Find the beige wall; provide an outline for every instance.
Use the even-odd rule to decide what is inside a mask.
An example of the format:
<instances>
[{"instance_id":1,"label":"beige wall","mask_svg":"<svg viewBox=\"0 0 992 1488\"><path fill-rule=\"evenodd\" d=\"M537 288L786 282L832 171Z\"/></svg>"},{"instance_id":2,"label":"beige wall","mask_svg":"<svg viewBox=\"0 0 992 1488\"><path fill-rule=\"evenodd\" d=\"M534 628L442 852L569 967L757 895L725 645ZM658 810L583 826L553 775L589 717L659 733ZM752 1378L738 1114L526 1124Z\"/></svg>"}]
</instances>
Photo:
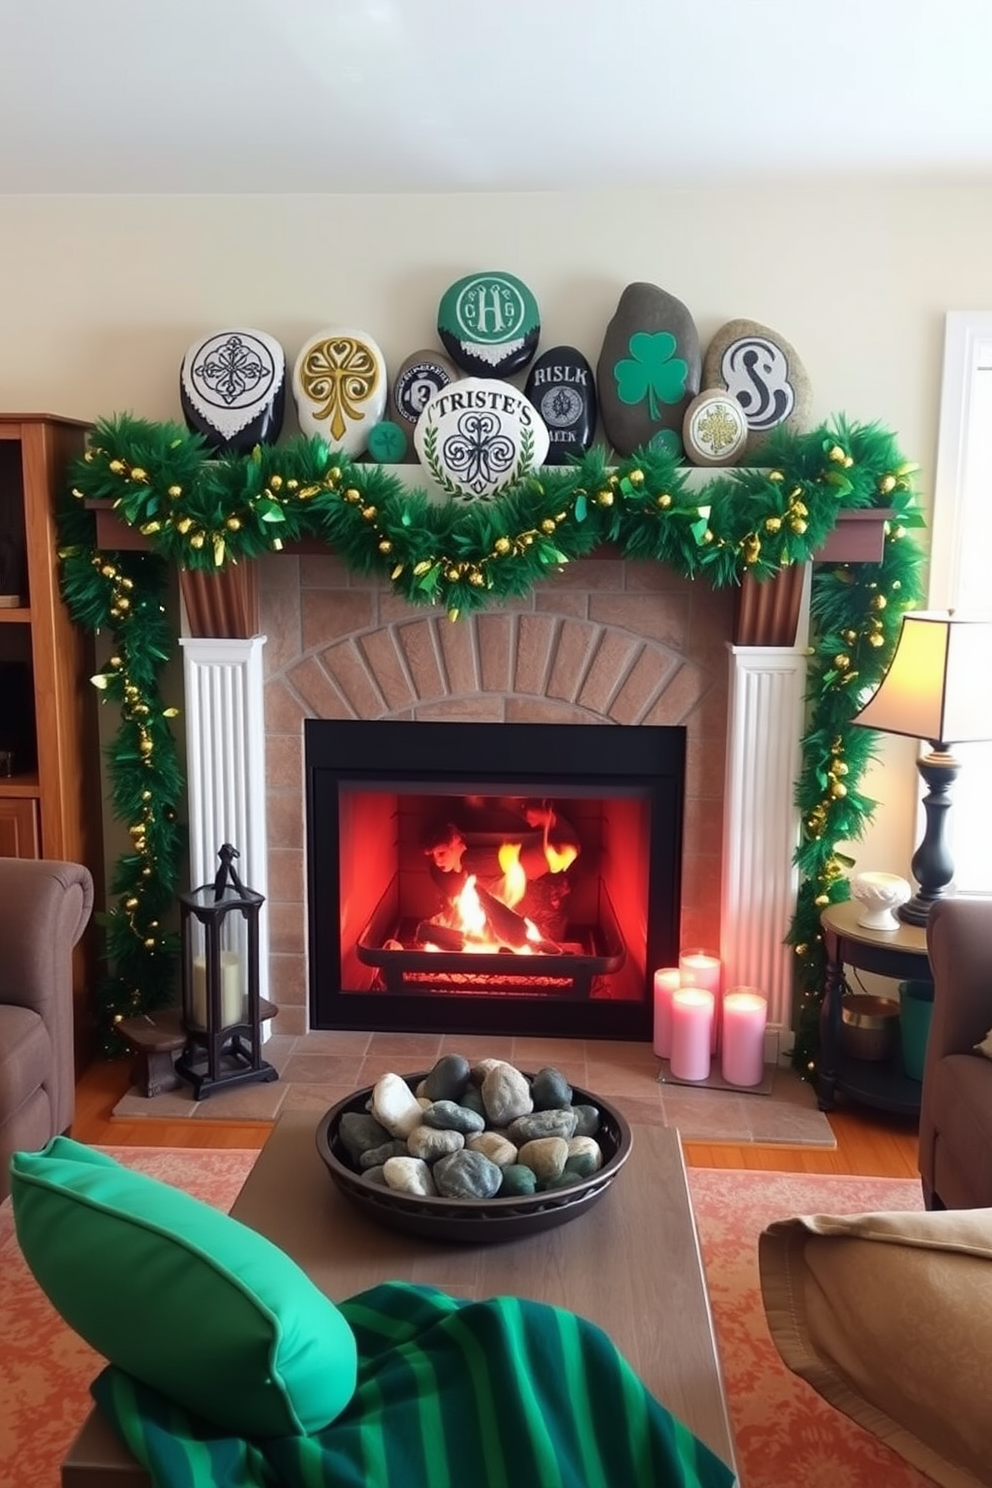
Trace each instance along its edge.
<instances>
[{"instance_id":1,"label":"beige wall","mask_svg":"<svg viewBox=\"0 0 992 1488\"><path fill-rule=\"evenodd\" d=\"M375 337L392 367L415 348L431 344L438 297L453 279L478 267L506 268L529 282L543 311L542 345L572 342L594 360L622 287L633 280L653 281L685 301L704 341L725 321L741 315L763 321L794 343L813 385L815 421L835 413L892 427L909 457L918 461L927 502L933 477L944 311L987 306L991 295L992 189L887 189L840 181L816 187L570 194L353 197L0 197L0 407L8 411L47 411L86 418L126 411L151 419L180 418L177 370L186 347L201 334L230 325L258 326L279 338L291 363L303 341L326 324L352 324ZM905 871L914 838L912 746L894 744L885 753L890 767L865 783L883 804L858 857L860 865Z\"/></svg>"}]
</instances>

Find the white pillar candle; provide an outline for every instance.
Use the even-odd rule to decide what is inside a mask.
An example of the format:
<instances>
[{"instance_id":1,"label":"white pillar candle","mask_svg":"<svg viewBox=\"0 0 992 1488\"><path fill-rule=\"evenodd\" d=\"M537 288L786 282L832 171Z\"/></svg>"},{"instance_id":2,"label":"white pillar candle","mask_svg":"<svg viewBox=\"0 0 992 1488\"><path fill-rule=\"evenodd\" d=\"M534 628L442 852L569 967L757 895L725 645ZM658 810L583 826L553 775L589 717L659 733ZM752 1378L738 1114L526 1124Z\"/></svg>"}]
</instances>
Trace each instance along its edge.
<instances>
[{"instance_id":1,"label":"white pillar candle","mask_svg":"<svg viewBox=\"0 0 992 1488\"><path fill-rule=\"evenodd\" d=\"M668 1060L671 1056L671 1044L672 1028L671 1005L672 994L681 986L679 967L660 968L654 972L653 984L654 1006L653 1037L653 1051L659 1057Z\"/></svg>"},{"instance_id":2,"label":"white pillar candle","mask_svg":"<svg viewBox=\"0 0 992 1488\"><path fill-rule=\"evenodd\" d=\"M684 1080L704 1080L710 1073L711 1053L711 1031L713 1019L714 995L709 990L696 987L681 987L672 994L672 1027L671 1072L676 1078Z\"/></svg>"},{"instance_id":3,"label":"white pillar candle","mask_svg":"<svg viewBox=\"0 0 992 1488\"><path fill-rule=\"evenodd\" d=\"M714 999L714 1013L711 1032L711 1053L716 1053L720 1031L720 999L722 968L719 957L703 949L692 949L680 952L679 966L682 985L699 987L712 992Z\"/></svg>"},{"instance_id":4,"label":"white pillar candle","mask_svg":"<svg viewBox=\"0 0 992 1488\"><path fill-rule=\"evenodd\" d=\"M721 1067L724 1080L736 1086L752 1087L761 1083L764 1073L764 1043L767 1018L767 1000L756 988L736 987L729 990L723 1001L723 1037Z\"/></svg>"},{"instance_id":5,"label":"white pillar candle","mask_svg":"<svg viewBox=\"0 0 992 1488\"><path fill-rule=\"evenodd\" d=\"M235 951L221 951L220 956L221 1024L224 1028L243 1022L244 990L241 959ZM202 1030L207 1028L207 985L205 956L195 956L192 961L192 1022L194 1027Z\"/></svg>"}]
</instances>

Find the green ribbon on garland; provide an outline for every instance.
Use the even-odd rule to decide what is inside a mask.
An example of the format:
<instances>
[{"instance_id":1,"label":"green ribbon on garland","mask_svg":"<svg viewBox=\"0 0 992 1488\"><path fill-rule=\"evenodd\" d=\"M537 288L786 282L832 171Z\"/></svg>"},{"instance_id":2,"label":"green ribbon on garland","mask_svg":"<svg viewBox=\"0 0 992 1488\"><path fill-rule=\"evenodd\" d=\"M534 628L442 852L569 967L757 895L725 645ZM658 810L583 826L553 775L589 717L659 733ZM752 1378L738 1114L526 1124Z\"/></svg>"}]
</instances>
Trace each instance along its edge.
<instances>
[{"instance_id":1,"label":"green ribbon on garland","mask_svg":"<svg viewBox=\"0 0 992 1488\"><path fill-rule=\"evenodd\" d=\"M880 563L813 564L807 729L794 799L802 819L797 907L786 939L795 949L799 1006L793 1064L805 1077L814 1074L824 958L819 916L826 904L848 898L847 861L836 846L861 837L876 805L857 788L874 751L875 735L850 724L865 697L880 681L894 652L903 612L921 602L923 549L910 530L924 526L908 464L888 430L837 418L804 435L779 431L762 446L762 468L721 470L700 484L665 451L642 450L611 465L600 446L571 466L540 469L489 502L437 501L381 466L357 462L319 439L299 437L243 455L214 456L202 438L179 425L118 416L96 422L85 455L73 464L60 516L61 591L77 624L112 632L112 655L94 682L122 714L109 759L113 811L127 825L132 847L116 863L110 886L115 902L106 915L108 972L97 991L98 1032L104 1053L119 1053L118 1020L174 1002L178 943L162 926L178 888L185 837L180 821L184 782L159 680L174 643L162 601L170 565L208 571L256 558L304 537L320 539L359 574L381 576L411 605L443 606L450 618L517 596L603 544L615 544L624 559L659 562L716 588L740 582L746 572L759 581L814 557L844 510L891 509ZM100 551L88 500L111 500L119 518L148 538L148 551Z\"/></svg>"}]
</instances>

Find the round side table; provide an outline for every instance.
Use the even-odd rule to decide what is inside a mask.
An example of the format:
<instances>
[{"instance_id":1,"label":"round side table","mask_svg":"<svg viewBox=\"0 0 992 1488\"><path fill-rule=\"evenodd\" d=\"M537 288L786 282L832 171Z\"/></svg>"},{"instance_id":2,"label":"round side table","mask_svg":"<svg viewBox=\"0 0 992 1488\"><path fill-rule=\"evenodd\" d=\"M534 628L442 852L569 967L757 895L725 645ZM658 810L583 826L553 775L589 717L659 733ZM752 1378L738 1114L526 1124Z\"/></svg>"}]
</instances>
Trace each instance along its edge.
<instances>
[{"instance_id":1,"label":"round side table","mask_svg":"<svg viewBox=\"0 0 992 1488\"><path fill-rule=\"evenodd\" d=\"M864 1104L907 1115L919 1112L922 1085L905 1073L899 1049L886 1061L857 1060L844 1055L841 1048L841 1002L845 990L844 967L848 966L898 980L927 979L930 975L925 928L900 922L897 929L885 931L867 929L857 924L862 907L853 900L828 906L821 916L826 956L824 995L820 1015L820 1066L817 1084L818 1105L824 1112L833 1108L838 1090Z\"/></svg>"}]
</instances>

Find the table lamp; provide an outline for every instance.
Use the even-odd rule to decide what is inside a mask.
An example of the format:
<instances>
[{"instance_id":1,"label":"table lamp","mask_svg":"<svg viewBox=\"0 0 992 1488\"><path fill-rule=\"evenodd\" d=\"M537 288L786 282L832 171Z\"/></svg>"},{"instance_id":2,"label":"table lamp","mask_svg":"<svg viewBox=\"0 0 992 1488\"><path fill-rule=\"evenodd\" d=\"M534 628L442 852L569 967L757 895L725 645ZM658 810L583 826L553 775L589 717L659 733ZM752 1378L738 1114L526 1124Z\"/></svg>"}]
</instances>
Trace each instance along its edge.
<instances>
[{"instance_id":1,"label":"table lamp","mask_svg":"<svg viewBox=\"0 0 992 1488\"><path fill-rule=\"evenodd\" d=\"M919 890L896 911L902 921L916 925L926 925L931 905L945 896L954 872L952 857L944 837L951 788L961 766L950 750L952 744L992 740L992 693L988 681L992 652L992 618L959 614L952 611L919 611L905 613L893 658L879 686L851 723L929 742L930 752L920 755L916 764L927 789L923 801L926 822L924 836L912 859L911 868Z\"/></svg>"}]
</instances>

